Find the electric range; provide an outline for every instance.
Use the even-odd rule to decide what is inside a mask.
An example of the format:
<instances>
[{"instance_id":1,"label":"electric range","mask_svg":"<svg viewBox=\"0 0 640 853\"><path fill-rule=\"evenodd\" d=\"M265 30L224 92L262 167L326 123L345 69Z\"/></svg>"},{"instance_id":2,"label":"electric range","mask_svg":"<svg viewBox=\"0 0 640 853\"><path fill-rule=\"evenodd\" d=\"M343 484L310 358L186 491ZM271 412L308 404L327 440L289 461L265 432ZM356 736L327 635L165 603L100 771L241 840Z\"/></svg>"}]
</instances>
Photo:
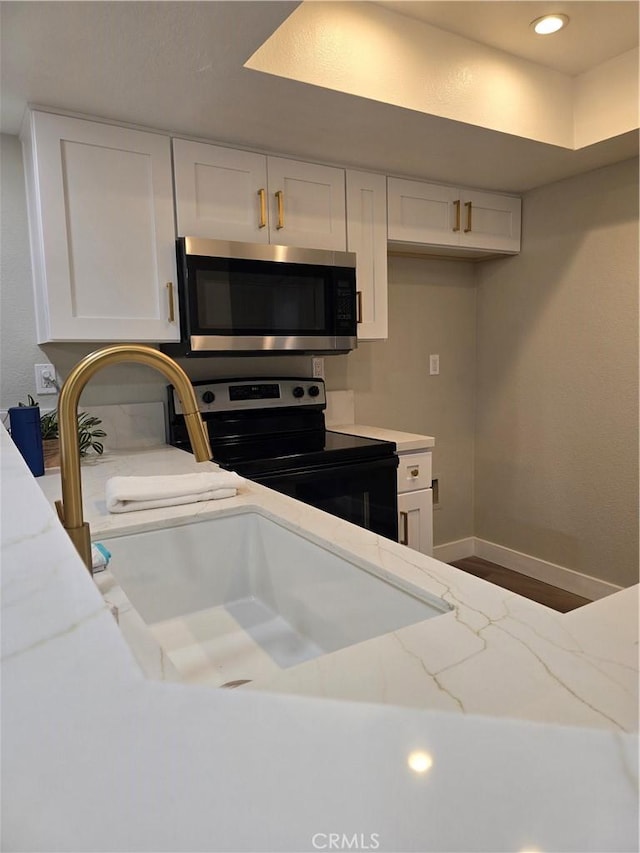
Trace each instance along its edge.
<instances>
[{"instance_id":1,"label":"electric range","mask_svg":"<svg viewBox=\"0 0 640 853\"><path fill-rule=\"evenodd\" d=\"M325 427L326 392L324 382L318 379L269 377L197 381L193 383L201 414L209 435L214 461L224 469L236 471L240 475L397 541L397 456L392 442L332 432ZM168 391L168 443L185 450L191 450L179 399L170 385Z\"/></svg>"}]
</instances>

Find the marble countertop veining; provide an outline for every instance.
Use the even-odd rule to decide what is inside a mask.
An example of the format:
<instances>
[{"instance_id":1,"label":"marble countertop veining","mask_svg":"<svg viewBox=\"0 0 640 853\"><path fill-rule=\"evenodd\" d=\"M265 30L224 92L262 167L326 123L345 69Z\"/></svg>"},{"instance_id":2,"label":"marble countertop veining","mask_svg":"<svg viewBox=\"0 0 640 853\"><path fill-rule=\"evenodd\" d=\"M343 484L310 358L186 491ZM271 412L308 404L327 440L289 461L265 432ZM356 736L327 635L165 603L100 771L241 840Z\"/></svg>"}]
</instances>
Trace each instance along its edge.
<instances>
[{"instance_id":1,"label":"marble countertop veining","mask_svg":"<svg viewBox=\"0 0 640 853\"><path fill-rule=\"evenodd\" d=\"M203 519L252 507L344 556L359 558L375 565L380 575L417 586L454 607L449 613L343 649L284 670L268 680L254 681L244 689L334 698L518 718L546 722L599 727L622 731L638 730L637 619L633 617L633 603L638 601L638 587L611 596L620 602L616 610L627 613L614 649L589 643L583 628L555 611L250 481L234 499L111 515L106 510L104 492L107 477L124 474L179 473L203 469L188 453L166 446L134 453L116 452L83 465L83 492L86 518L91 524L93 541L120 533L154 529L175 521ZM50 472L37 481L52 504L59 495L59 474ZM600 610L595 604L584 608L587 631L596 636Z\"/></svg>"},{"instance_id":2,"label":"marble countertop veining","mask_svg":"<svg viewBox=\"0 0 640 853\"><path fill-rule=\"evenodd\" d=\"M113 516L104 507L104 481L115 474L181 473L200 468L189 455L168 446L132 454L118 452L83 465L85 508L95 539L251 508L340 553L376 564L381 575L416 584L454 606L450 613L291 668L269 682L232 691L147 680L134 660L108 608L58 522L50 502L60 495L56 471L35 481L2 428L3 817L3 849L42 851L276 851L328 849L329 833L358 848L393 851L484 850L635 850L638 844L637 737L626 732L637 728L637 587L564 616L251 482L234 499ZM408 757L417 750L428 752L433 764L424 775L409 769Z\"/></svg>"}]
</instances>

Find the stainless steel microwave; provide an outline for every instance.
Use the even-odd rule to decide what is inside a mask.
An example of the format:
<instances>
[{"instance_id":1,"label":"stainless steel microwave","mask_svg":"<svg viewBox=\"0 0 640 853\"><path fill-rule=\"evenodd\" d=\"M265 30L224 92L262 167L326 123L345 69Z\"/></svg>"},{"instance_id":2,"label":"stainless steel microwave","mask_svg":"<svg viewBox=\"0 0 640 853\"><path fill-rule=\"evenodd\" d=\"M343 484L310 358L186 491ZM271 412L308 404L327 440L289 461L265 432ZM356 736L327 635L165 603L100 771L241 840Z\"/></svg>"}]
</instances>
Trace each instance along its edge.
<instances>
[{"instance_id":1,"label":"stainless steel microwave","mask_svg":"<svg viewBox=\"0 0 640 853\"><path fill-rule=\"evenodd\" d=\"M177 239L178 285L181 331L181 344L163 344L162 349L172 355L196 356L298 353L324 354L348 352L357 346L356 327L357 322L355 253L350 253L184 237Z\"/></svg>"}]
</instances>

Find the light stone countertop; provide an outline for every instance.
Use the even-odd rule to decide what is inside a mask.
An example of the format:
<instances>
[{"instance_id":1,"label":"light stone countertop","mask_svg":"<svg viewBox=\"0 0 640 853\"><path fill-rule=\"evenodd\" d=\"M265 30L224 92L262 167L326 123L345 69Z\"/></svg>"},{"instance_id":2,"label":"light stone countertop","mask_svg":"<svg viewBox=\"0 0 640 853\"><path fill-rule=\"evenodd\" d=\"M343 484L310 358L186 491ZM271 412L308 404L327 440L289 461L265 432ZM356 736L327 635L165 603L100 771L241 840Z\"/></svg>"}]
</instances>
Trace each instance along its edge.
<instances>
[{"instance_id":1,"label":"light stone countertop","mask_svg":"<svg viewBox=\"0 0 640 853\"><path fill-rule=\"evenodd\" d=\"M389 441L395 444L399 453L414 451L429 450L435 446L435 437L411 433L385 428L355 423L355 395L352 389L326 392L327 404L325 415L327 429L336 432Z\"/></svg>"},{"instance_id":2,"label":"light stone countertop","mask_svg":"<svg viewBox=\"0 0 640 853\"><path fill-rule=\"evenodd\" d=\"M565 616L251 482L234 499L111 516L104 507L104 481L115 474L166 474L202 470L189 454L167 447L130 454L117 452L83 466L85 506L95 539L251 509L354 561L369 561L383 576L418 586L454 606L450 613L282 671L278 678L232 691L147 680L134 660L108 608L58 522L49 502L59 496L59 478L54 471L35 482L2 428L3 835L4 849L46 851L275 851L328 849L329 832L358 837L359 850L637 850L637 737L623 733L637 728L637 588L628 589ZM434 766L424 775L407 769L407 756L417 749L430 753Z\"/></svg>"},{"instance_id":3,"label":"light stone countertop","mask_svg":"<svg viewBox=\"0 0 640 853\"><path fill-rule=\"evenodd\" d=\"M434 447L436 442L434 437L366 425L348 423L327 426L328 430L341 433L394 442L399 453L414 451L428 450Z\"/></svg>"}]
</instances>

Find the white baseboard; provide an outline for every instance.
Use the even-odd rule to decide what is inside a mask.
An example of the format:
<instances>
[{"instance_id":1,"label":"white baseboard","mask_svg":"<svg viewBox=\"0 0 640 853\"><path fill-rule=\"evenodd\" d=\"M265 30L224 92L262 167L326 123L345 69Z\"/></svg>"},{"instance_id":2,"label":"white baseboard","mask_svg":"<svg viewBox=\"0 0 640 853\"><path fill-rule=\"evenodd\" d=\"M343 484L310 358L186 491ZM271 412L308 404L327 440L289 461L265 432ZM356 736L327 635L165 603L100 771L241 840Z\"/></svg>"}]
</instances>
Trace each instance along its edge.
<instances>
[{"instance_id":1,"label":"white baseboard","mask_svg":"<svg viewBox=\"0 0 640 853\"><path fill-rule=\"evenodd\" d=\"M576 571L476 537L470 537L434 547L433 557L447 563L471 556L475 556L488 560L511 570L591 600L600 599L620 590L622 587Z\"/></svg>"},{"instance_id":2,"label":"white baseboard","mask_svg":"<svg viewBox=\"0 0 640 853\"><path fill-rule=\"evenodd\" d=\"M553 563L475 537L475 555L491 561L512 570L592 600L600 599L620 590L622 587Z\"/></svg>"},{"instance_id":3,"label":"white baseboard","mask_svg":"<svg viewBox=\"0 0 640 853\"><path fill-rule=\"evenodd\" d=\"M474 545L475 547L474 536L461 539L433 547L433 557L443 562L448 563L474 555Z\"/></svg>"}]
</instances>

